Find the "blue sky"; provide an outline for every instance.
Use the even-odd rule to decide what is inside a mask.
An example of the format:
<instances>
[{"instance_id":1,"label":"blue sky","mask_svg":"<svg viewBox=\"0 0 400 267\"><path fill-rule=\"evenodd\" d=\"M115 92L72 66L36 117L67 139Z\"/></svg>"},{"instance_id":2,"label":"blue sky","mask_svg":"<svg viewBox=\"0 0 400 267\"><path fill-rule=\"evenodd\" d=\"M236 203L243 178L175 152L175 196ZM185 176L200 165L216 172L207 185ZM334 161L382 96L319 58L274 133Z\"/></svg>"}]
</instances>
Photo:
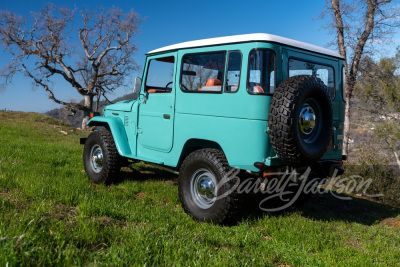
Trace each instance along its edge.
<instances>
[{"instance_id":1,"label":"blue sky","mask_svg":"<svg viewBox=\"0 0 400 267\"><path fill-rule=\"evenodd\" d=\"M114 0L111 4L127 11L133 9L145 19L140 29L142 33L135 39L140 48L135 56L137 62L142 66L145 58L144 54L151 50L175 43L193 40L231 35L262 32L274 34L321 46L325 47L332 38L328 32L320 29L324 21L315 21L323 7L325 1L305 0L288 0L284 1L262 0L258 1L250 0L245 1L231 0L179 0L163 1L159 0L123 1ZM44 112L59 106L50 100L42 88L32 90L31 81L21 75L16 77L15 82L4 91L0 93L0 109L8 109L16 111L29 111ZM36 11L47 3L46 1L6 0L0 0L0 9L12 11L27 17L31 11ZM101 0L91 1L51 1L57 5L80 8L100 6L109 7L110 1ZM58 98L68 100L72 99L81 100L80 96L64 83L56 83L54 92ZM4 66L12 58L1 50L0 55L0 67ZM130 92L126 89L120 89L115 92L111 99L118 97ZM140 76L141 74L132 73L132 76ZM395 48L400 42L390 46ZM395 51L389 51L390 57Z\"/></svg>"}]
</instances>

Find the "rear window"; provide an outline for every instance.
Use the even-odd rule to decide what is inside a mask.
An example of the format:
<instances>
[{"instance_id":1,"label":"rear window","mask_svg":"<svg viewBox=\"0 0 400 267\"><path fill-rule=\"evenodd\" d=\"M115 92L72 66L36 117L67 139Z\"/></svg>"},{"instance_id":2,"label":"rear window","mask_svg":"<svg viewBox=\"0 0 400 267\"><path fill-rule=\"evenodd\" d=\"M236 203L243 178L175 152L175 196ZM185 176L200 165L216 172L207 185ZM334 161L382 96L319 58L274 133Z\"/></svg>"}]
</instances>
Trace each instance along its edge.
<instances>
[{"instance_id":1,"label":"rear window","mask_svg":"<svg viewBox=\"0 0 400 267\"><path fill-rule=\"evenodd\" d=\"M330 95L331 99L335 99L335 88L334 71L333 67L315 63L301 60L293 59L289 59L289 77L300 75L312 75L317 77L321 79L328 88Z\"/></svg>"},{"instance_id":2,"label":"rear window","mask_svg":"<svg viewBox=\"0 0 400 267\"><path fill-rule=\"evenodd\" d=\"M195 54L185 55L182 60L181 89L184 92L222 92L224 78L225 66L225 52L216 52L218 53Z\"/></svg>"},{"instance_id":3,"label":"rear window","mask_svg":"<svg viewBox=\"0 0 400 267\"><path fill-rule=\"evenodd\" d=\"M257 49L251 51L249 57L248 85L247 89L250 94L271 94L275 91L276 77L276 56L274 51L266 49Z\"/></svg>"}]
</instances>

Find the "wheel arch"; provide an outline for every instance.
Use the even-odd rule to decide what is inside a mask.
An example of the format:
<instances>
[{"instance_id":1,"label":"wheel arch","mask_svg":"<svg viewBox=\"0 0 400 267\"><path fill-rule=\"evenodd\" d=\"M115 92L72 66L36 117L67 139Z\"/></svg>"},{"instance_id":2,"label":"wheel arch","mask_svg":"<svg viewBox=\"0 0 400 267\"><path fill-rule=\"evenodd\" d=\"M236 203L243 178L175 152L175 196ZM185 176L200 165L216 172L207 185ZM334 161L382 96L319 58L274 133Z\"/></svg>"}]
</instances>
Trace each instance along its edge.
<instances>
[{"instance_id":1,"label":"wheel arch","mask_svg":"<svg viewBox=\"0 0 400 267\"><path fill-rule=\"evenodd\" d=\"M180 166L184 159L191 153L197 150L201 149L210 148L219 150L225 153L220 144L214 141L203 139L191 138L186 141L183 147L179 158L178 165L179 166Z\"/></svg>"},{"instance_id":2,"label":"wheel arch","mask_svg":"<svg viewBox=\"0 0 400 267\"><path fill-rule=\"evenodd\" d=\"M127 136L122 120L119 118L106 117L102 117L98 116L100 117L95 117L90 120L87 124L89 126L101 126L105 128L110 131L113 137L118 153L122 156L126 157L132 154L129 144Z\"/></svg>"}]
</instances>

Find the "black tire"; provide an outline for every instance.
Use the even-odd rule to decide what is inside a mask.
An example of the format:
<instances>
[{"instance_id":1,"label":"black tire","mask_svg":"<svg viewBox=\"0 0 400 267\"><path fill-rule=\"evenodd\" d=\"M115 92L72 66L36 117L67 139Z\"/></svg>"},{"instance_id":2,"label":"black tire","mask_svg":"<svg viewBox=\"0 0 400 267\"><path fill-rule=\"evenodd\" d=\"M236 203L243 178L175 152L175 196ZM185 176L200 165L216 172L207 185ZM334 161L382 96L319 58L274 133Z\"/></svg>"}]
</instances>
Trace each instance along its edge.
<instances>
[{"instance_id":1,"label":"black tire","mask_svg":"<svg viewBox=\"0 0 400 267\"><path fill-rule=\"evenodd\" d=\"M91 133L85 143L83 155L83 159L86 173L93 182L97 184L104 183L108 184L112 182L119 174L121 167L121 163L123 159L119 154L116 148L112 135L109 131L105 130L95 131ZM91 162L93 158L92 151L100 147L103 157L103 161L97 164L102 166L96 169L94 164Z\"/></svg>"},{"instance_id":2,"label":"black tire","mask_svg":"<svg viewBox=\"0 0 400 267\"><path fill-rule=\"evenodd\" d=\"M227 224L234 223L239 211L239 199L236 189L222 198L218 199L209 207L200 207L196 199L191 192L192 180L196 178L194 175L200 171L208 171L215 179L218 184L224 177L234 175L234 171L229 165L223 152L215 149L202 149L192 152L184 161L180 170L178 185L180 199L185 212L197 221L211 222L219 224ZM217 197L233 189L237 180L233 179L218 188L217 193Z\"/></svg>"},{"instance_id":3,"label":"black tire","mask_svg":"<svg viewBox=\"0 0 400 267\"><path fill-rule=\"evenodd\" d=\"M293 166L307 166L311 165L320 159L326 151L332 137L333 125L333 107L327 87L320 79L314 76L304 75L290 77L282 82L274 92L270 107L269 116L269 135L272 146L279 158ZM298 123L304 121L299 119L300 113L310 107L316 115L315 127L309 127L306 131L311 129L311 133L304 133L304 128L302 133Z\"/></svg>"}]
</instances>

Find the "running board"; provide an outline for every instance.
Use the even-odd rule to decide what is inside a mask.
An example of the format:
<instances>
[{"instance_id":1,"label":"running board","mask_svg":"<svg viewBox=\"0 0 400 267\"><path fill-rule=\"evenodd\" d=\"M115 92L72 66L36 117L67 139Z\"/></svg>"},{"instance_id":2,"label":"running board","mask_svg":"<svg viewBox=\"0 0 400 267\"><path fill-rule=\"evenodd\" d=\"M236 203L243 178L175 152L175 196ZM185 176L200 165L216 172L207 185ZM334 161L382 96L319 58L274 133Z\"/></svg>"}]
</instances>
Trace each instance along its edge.
<instances>
[{"instance_id":1,"label":"running board","mask_svg":"<svg viewBox=\"0 0 400 267\"><path fill-rule=\"evenodd\" d=\"M144 157L140 157L131 155L125 155L125 157L126 157L133 160L144 161L150 163L160 164L164 164L164 162L163 161L159 161L157 160Z\"/></svg>"},{"instance_id":2,"label":"running board","mask_svg":"<svg viewBox=\"0 0 400 267\"><path fill-rule=\"evenodd\" d=\"M176 175L179 175L179 172L174 169L166 167L167 166L155 164L153 163L149 163L149 164L165 171L167 171Z\"/></svg>"}]
</instances>

